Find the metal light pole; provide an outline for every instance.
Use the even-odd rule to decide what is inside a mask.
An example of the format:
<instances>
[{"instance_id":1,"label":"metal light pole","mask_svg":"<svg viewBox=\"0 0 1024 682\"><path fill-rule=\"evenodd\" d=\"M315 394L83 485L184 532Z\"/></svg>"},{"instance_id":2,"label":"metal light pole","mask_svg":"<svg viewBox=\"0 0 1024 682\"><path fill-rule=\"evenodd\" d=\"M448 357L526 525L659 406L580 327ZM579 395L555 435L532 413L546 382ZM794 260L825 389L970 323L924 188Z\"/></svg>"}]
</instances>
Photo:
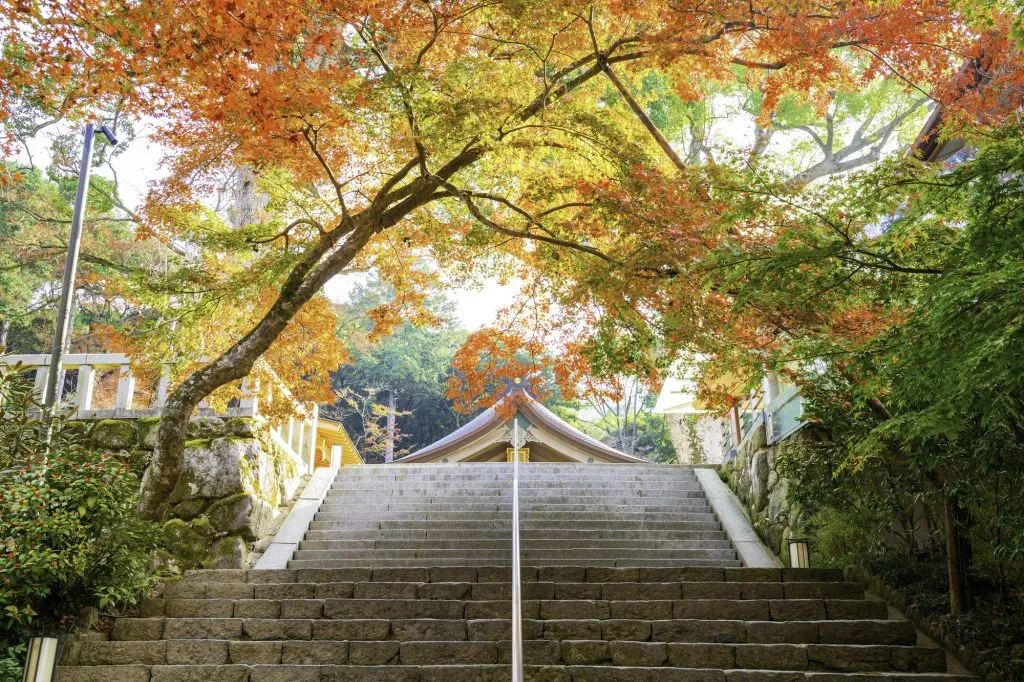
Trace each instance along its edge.
<instances>
[{"instance_id":1,"label":"metal light pole","mask_svg":"<svg viewBox=\"0 0 1024 682\"><path fill-rule=\"evenodd\" d=\"M59 307L51 361L43 398L44 417L47 427L47 441L50 435L50 424L54 415L55 407L60 397L61 388L58 384L64 352L70 335L75 279L80 249L82 227L88 190L94 138L96 131L94 123L88 123L85 127L84 140L75 202ZM111 145L117 145L117 139L105 124L100 129Z\"/></svg>"}]
</instances>

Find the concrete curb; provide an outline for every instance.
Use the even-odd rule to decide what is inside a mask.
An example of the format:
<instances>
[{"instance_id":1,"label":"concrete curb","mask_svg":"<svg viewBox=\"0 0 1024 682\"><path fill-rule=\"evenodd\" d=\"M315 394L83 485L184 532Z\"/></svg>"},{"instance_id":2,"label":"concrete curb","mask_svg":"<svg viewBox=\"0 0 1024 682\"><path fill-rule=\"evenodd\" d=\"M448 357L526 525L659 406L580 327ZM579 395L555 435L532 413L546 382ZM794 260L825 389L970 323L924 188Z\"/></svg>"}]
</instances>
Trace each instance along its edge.
<instances>
[{"instance_id":1,"label":"concrete curb","mask_svg":"<svg viewBox=\"0 0 1024 682\"><path fill-rule=\"evenodd\" d=\"M763 543L742 511L737 500L718 475L717 471L711 468L695 468L694 472L703 489L709 503L722 525L723 529L734 546L744 566L752 568L774 568L783 566L781 562Z\"/></svg>"},{"instance_id":2,"label":"concrete curb","mask_svg":"<svg viewBox=\"0 0 1024 682\"><path fill-rule=\"evenodd\" d=\"M289 561L302 540L322 502L331 488L339 470L330 468L316 469L279 530L255 567L258 570L286 569Z\"/></svg>"}]
</instances>

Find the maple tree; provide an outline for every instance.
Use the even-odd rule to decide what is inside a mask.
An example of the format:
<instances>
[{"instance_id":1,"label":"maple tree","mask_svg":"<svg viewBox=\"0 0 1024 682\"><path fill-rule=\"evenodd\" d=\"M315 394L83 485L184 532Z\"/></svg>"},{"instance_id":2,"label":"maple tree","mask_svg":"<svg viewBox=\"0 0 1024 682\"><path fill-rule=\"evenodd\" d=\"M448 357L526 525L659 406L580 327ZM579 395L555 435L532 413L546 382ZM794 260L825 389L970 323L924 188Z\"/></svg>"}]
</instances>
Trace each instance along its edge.
<instances>
[{"instance_id":1,"label":"maple tree","mask_svg":"<svg viewBox=\"0 0 1024 682\"><path fill-rule=\"evenodd\" d=\"M630 81L656 70L684 101L702 97L702 83L730 82L742 66L746 82L765 94L758 120L765 125L785 95L794 95L825 113L833 91L857 89L879 77L893 78L942 102L958 124L988 122L1017 107L1020 80L1006 19L996 8L968 15L949 2L794 3L528 2L327 2L304 6L282 1L207 0L190 3L104 3L91 0L9 2L1 8L0 117L9 119L26 99L51 118L80 118L96 108L114 106L127 116L159 118L158 140L169 149L168 176L152 188L139 215L138 235L169 244L234 245L230 258L209 253L176 274L179 288L231 278L237 292L258 292L258 304L232 312L223 337L170 396L143 494L143 512L161 517L180 468L186 420L204 396L247 375L330 278L349 268L380 268L396 287L400 304L380 310L382 329L422 310L423 276L408 266L414 253L426 251L455 270L488 265L534 279L584 340L573 342L565 377L644 364L644 350L660 339L678 347L727 308L724 292L703 290L684 273L704 250L741 231L755 243L783 211L763 201L739 229L729 224L737 202L752 210L754 200L715 187L739 167L720 155L716 167L687 167L632 93ZM209 199L237 169L248 169L271 203L268 215L228 233L210 217ZM966 90L959 81L974 80L980 68L992 88ZM957 72L964 59L973 59L977 69ZM168 310L178 304L168 287Z\"/></svg>"},{"instance_id":2,"label":"maple tree","mask_svg":"<svg viewBox=\"0 0 1024 682\"><path fill-rule=\"evenodd\" d=\"M1022 288L1020 203L1021 129L1019 123L992 130L976 141L975 157L951 170L914 163L889 163L857 181L848 196L837 192L806 221L796 243L772 245L744 263L734 261L728 278L737 293L738 306L759 308L766 319L787 327L787 335L766 346L757 360L786 374L801 386L808 419L828 427L830 439L805 449L784 470L799 503L817 511L816 527L826 538L837 527L871 551L889 547L889 529L904 527L906 549L938 552L947 562L950 591L949 610L954 615L968 612L989 584L1011 593L1020 586L1023 539L1018 530L1024 509L1017 494L1021 479L1022 406L1019 387L1021 334L1019 301ZM938 520L925 534L908 520L923 501ZM840 555L852 549L841 541Z\"/></svg>"}]
</instances>

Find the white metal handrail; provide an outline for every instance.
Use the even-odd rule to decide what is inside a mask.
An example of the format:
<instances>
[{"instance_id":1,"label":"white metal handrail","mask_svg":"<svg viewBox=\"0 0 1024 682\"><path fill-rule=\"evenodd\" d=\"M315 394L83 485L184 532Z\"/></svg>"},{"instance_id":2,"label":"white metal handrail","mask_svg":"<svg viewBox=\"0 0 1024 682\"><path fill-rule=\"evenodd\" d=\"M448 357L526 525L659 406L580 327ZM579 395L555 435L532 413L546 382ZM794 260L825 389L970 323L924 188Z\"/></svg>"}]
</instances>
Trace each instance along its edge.
<instances>
[{"instance_id":1,"label":"white metal handrail","mask_svg":"<svg viewBox=\"0 0 1024 682\"><path fill-rule=\"evenodd\" d=\"M519 437L518 416L514 419L513 438L513 470L512 493L512 630L512 676L513 682L523 682L522 621L521 606L519 515L519 450L520 446Z\"/></svg>"}]
</instances>

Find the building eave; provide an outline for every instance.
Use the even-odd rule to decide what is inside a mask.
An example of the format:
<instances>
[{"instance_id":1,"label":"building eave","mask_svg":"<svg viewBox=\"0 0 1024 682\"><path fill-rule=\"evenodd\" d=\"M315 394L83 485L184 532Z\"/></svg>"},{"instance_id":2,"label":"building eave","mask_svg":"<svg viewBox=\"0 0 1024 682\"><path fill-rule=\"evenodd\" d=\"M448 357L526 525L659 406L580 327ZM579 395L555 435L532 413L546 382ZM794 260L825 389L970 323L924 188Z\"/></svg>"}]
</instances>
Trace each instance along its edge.
<instances>
[{"instance_id":1,"label":"building eave","mask_svg":"<svg viewBox=\"0 0 1024 682\"><path fill-rule=\"evenodd\" d=\"M523 389L517 387L493 407L489 408L455 432L397 461L404 463L436 461L457 453L479 441L494 442L489 437L496 428L511 421L512 416L503 416L503 404L509 400L516 400L516 414L520 413L536 428L549 431L555 438L566 442L577 450L602 461L625 463L642 463L646 460L629 455L604 444L573 427L546 408Z\"/></svg>"}]
</instances>

